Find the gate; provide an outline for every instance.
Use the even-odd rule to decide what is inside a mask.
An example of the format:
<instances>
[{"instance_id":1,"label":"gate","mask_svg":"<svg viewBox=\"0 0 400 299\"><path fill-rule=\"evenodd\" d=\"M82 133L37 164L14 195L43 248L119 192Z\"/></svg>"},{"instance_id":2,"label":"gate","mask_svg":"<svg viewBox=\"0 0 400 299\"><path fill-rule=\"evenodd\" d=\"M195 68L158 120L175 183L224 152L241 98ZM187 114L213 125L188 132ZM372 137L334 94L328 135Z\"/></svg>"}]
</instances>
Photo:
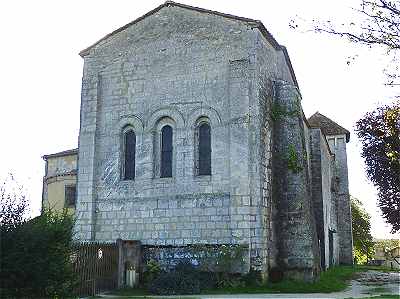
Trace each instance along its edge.
<instances>
[{"instance_id":1,"label":"gate","mask_svg":"<svg viewBox=\"0 0 400 299\"><path fill-rule=\"evenodd\" d=\"M76 295L81 296L93 296L105 291L116 289L118 285L118 245L115 243L102 243L95 242L91 243L82 243L74 245L71 258L73 265L73 269L77 279L77 282L75 290Z\"/></svg>"}]
</instances>

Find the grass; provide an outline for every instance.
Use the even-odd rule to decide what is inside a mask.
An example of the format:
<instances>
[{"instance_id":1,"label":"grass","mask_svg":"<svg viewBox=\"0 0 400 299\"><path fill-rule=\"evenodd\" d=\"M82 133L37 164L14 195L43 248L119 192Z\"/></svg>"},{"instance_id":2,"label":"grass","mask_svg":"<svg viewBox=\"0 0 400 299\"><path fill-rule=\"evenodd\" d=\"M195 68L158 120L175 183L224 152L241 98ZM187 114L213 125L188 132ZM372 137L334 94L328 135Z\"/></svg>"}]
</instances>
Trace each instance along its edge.
<instances>
[{"instance_id":1,"label":"grass","mask_svg":"<svg viewBox=\"0 0 400 299\"><path fill-rule=\"evenodd\" d=\"M364 297L362 298L365 299L400 299L400 295L380 295L380 296ZM344 298L347 299L354 299L352 298Z\"/></svg>"},{"instance_id":2,"label":"grass","mask_svg":"<svg viewBox=\"0 0 400 299\"><path fill-rule=\"evenodd\" d=\"M344 290L348 285L348 281L354 276L355 268L350 266L340 266L328 270L322 273L318 281L311 283L300 281L285 280L278 283L268 283L264 285L252 287L227 288L223 289L212 290L204 293L215 294L235 294L242 293L246 294L257 293L330 293Z\"/></svg>"},{"instance_id":3,"label":"grass","mask_svg":"<svg viewBox=\"0 0 400 299\"><path fill-rule=\"evenodd\" d=\"M151 294L145 289L141 288L122 288L117 290L116 290L109 293L110 295L127 296L146 296Z\"/></svg>"},{"instance_id":4,"label":"grass","mask_svg":"<svg viewBox=\"0 0 400 299\"><path fill-rule=\"evenodd\" d=\"M196 297L181 297L177 296L171 297L160 297L142 296L132 296L126 297L128 296L124 296L120 297L113 297L113 299L173 299L171 298L176 299L199 299ZM101 297L95 296L97 297L91 297L88 299L92 299L103 298L105 297Z\"/></svg>"},{"instance_id":5,"label":"grass","mask_svg":"<svg viewBox=\"0 0 400 299\"><path fill-rule=\"evenodd\" d=\"M389 272L393 270L387 268L376 266L338 266L321 273L320 278L317 282L310 283L299 281L285 280L278 283L268 283L257 286L246 286L205 290L200 294L250 294L273 293L329 293L342 291L347 287L350 280L356 276L357 272L364 272L370 270L376 270L384 272ZM145 296L145 298L152 299L151 295L147 290L138 288L133 289L129 288L115 290L109 294L120 296L133 296L131 298L140 298L137 296ZM373 298L393 298L400 299L399 296L391 296L389 297L370 297ZM384 290L377 288L375 292L381 292Z\"/></svg>"},{"instance_id":6,"label":"grass","mask_svg":"<svg viewBox=\"0 0 400 299\"><path fill-rule=\"evenodd\" d=\"M250 286L226 288L212 289L203 291L202 294L249 294L272 293L330 293L344 290L348 286L348 282L354 275L357 270L357 268L350 266L340 266L328 270L324 272L322 272L319 280L313 283L308 283L300 281L295 281L287 280L277 283L269 283L258 286ZM125 296L146 296L150 295L148 291L143 289L120 289L111 293L112 295Z\"/></svg>"},{"instance_id":7,"label":"grass","mask_svg":"<svg viewBox=\"0 0 400 299\"><path fill-rule=\"evenodd\" d=\"M142 296L123 296L119 297L111 297L114 299L200 299L197 297L178 297L180 296L172 297L160 297ZM87 299L98 299L102 298L104 299L106 297L96 296L94 297L90 297Z\"/></svg>"}]
</instances>

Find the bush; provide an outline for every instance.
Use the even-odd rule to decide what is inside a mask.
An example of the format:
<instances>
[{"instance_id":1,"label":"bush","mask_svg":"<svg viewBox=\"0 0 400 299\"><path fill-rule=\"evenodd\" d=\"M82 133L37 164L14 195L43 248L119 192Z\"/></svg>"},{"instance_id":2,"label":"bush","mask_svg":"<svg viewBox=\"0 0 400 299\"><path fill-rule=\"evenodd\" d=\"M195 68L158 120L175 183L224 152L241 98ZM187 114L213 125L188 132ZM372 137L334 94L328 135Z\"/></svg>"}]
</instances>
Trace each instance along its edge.
<instances>
[{"instance_id":1,"label":"bush","mask_svg":"<svg viewBox=\"0 0 400 299\"><path fill-rule=\"evenodd\" d=\"M217 276L214 272L205 272L201 271L190 263L190 261L182 261L170 272L161 272L157 278L150 282L149 287L149 291L154 294L165 295L188 294L197 294L204 290L216 288Z\"/></svg>"},{"instance_id":2,"label":"bush","mask_svg":"<svg viewBox=\"0 0 400 299\"><path fill-rule=\"evenodd\" d=\"M42 215L15 227L13 229L1 230L1 264L0 275L2 295L6 297L23 297L32 298L65 297L71 295L73 286L73 275L72 266L70 261L73 223L72 217L66 213L60 214L56 214L49 211L44 211Z\"/></svg>"},{"instance_id":3,"label":"bush","mask_svg":"<svg viewBox=\"0 0 400 299\"><path fill-rule=\"evenodd\" d=\"M217 278L216 284L217 288L233 288L244 287L245 285L245 281L244 283L243 278L240 273L235 273L217 272L216 275L216 280Z\"/></svg>"},{"instance_id":4,"label":"bush","mask_svg":"<svg viewBox=\"0 0 400 299\"><path fill-rule=\"evenodd\" d=\"M217 274L213 272L203 271L202 271L197 267L193 266L190 261L186 260L181 262L175 267L175 271L179 273L184 276L188 277L193 280L198 281L201 290L205 290L215 288L217 285Z\"/></svg>"},{"instance_id":5,"label":"bush","mask_svg":"<svg viewBox=\"0 0 400 299\"><path fill-rule=\"evenodd\" d=\"M263 282L262 276L260 271L257 271L253 269L249 269L251 270L246 274L242 278L246 287L254 287L261 286Z\"/></svg>"},{"instance_id":6,"label":"bush","mask_svg":"<svg viewBox=\"0 0 400 299\"><path fill-rule=\"evenodd\" d=\"M142 282L144 286L148 287L152 281L153 281L159 276L162 271L160 266L156 261L151 259L151 260L148 261L145 267L145 271L143 273Z\"/></svg>"},{"instance_id":7,"label":"bush","mask_svg":"<svg viewBox=\"0 0 400 299\"><path fill-rule=\"evenodd\" d=\"M217 286L217 274L213 272L196 272L195 274L200 284L200 288L203 292L203 290L215 289Z\"/></svg>"},{"instance_id":8,"label":"bush","mask_svg":"<svg viewBox=\"0 0 400 299\"><path fill-rule=\"evenodd\" d=\"M154 294L161 295L166 295L189 294L196 294L200 293L200 281L190 276L182 275L182 273L175 271L163 273L151 283L149 291Z\"/></svg>"}]
</instances>

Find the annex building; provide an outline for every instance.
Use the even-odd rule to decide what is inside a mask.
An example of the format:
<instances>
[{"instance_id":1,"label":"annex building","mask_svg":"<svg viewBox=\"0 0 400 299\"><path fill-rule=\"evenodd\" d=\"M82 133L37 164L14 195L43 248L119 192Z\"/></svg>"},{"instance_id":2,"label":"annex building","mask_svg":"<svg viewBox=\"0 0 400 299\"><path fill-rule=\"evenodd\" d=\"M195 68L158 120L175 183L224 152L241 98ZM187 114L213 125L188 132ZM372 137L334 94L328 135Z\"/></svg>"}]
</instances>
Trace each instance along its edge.
<instances>
[{"instance_id":1,"label":"annex building","mask_svg":"<svg viewBox=\"0 0 400 299\"><path fill-rule=\"evenodd\" d=\"M139 240L143 244L179 248L193 244L242 244L248 247L245 270L254 269L266 273L273 268L282 269L286 276L309 280L317 276L320 270L336 264L352 264L352 235L346 148L351 133L319 112L306 119L301 106L302 99L293 69L286 49L277 42L260 21L220 13L167 1L147 14L109 34L80 53L84 61L79 148L45 156L46 168L43 190L43 206L75 208L77 239L85 241Z\"/></svg>"}]
</instances>

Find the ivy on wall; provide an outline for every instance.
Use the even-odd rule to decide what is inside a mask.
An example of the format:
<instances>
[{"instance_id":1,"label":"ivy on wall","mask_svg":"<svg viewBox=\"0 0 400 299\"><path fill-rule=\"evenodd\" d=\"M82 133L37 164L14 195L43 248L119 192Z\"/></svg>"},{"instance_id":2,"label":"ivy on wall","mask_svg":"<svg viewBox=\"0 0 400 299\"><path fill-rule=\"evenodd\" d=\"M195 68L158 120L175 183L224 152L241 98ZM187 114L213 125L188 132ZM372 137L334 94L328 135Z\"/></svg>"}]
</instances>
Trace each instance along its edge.
<instances>
[{"instance_id":1,"label":"ivy on wall","mask_svg":"<svg viewBox=\"0 0 400 299\"><path fill-rule=\"evenodd\" d=\"M271 108L271 117L273 121L276 121L283 118L284 117L294 117L299 115L300 111L299 101L298 103L297 101L295 107L293 110L289 110L287 109L283 106L277 103L274 103Z\"/></svg>"},{"instance_id":2,"label":"ivy on wall","mask_svg":"<svg viewBox=\"0 0 400 299\"><path fill-rule=\"evenodd\" d=\"M293 144L290 144L288 149L288 153L286 159L288 169L295 173L299 173L303 168L300 161L299 156Z\"/></svg>"}]
</instances>

